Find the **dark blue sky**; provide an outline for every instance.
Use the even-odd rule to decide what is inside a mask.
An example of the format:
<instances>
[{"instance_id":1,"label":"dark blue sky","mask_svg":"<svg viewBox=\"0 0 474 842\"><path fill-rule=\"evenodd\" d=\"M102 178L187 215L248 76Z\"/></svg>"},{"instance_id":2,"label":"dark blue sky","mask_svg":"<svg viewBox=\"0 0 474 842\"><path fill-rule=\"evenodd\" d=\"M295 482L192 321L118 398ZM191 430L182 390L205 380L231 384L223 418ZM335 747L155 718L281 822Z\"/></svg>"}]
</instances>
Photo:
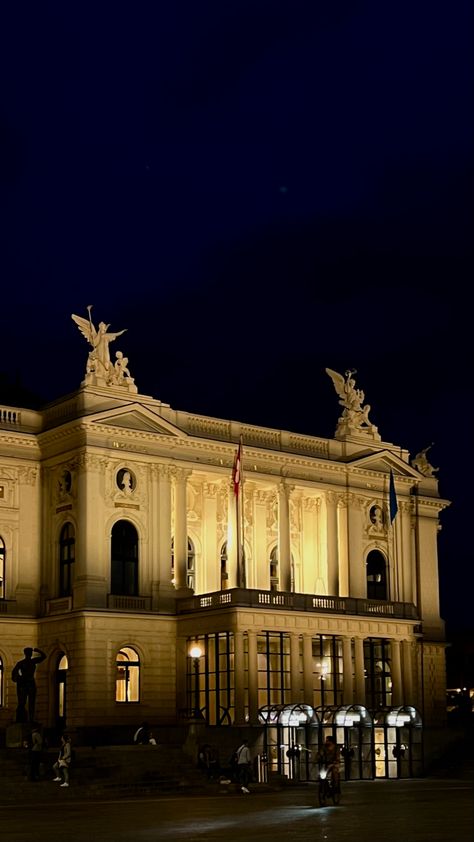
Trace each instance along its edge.
<instances>
[{"instance_id":1,"label":"dark blue sky","mask_svg":"<svg viewBox=\"0 0 474 842\"><path fill-rule=\"evenodd\" d=\"M441 494L453 500L440 534L444 615L453 620L471 610L474 564L466 527L471 515L469 452L473 407L470 370L472 319L466 286L472 282L473 162L472 8L470 3L400 2L196 2L10 4L0 12L1 251L3 360L0 371L50 400L79 386L88 348L69 317L94 303L93 317L129 331L120 341L140 390L183 409L326 436L334 433L338 412L337 398L323 368L355 368L383 438L416 452L434 441L431 457L439 472Z\"/></svg>"}]
</instances>

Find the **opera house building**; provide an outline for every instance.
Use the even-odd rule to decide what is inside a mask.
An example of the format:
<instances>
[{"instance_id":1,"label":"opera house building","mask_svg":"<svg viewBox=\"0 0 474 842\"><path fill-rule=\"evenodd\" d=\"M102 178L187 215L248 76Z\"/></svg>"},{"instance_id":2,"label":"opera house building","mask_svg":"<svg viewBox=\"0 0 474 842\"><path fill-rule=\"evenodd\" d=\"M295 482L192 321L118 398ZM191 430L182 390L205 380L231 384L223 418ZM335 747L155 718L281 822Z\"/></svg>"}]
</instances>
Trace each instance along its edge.
<instances>
[{"instance_id":1,"label":"opera house building","mask_svg":"<svg viewBox=\"0 0 474 842\"><path fill-rule=\"evenodd\" d=\"M140 393L114 335L103 322L96 329L90 320L72 316L90 347L80 388L38 410L0 404L0 740L4 746L9 727L26 721L29 713L18 708L17 689L10 676L25 647L37 648L47 656L36 668L36 719L51 730L71 730L78 745L101 733L103 740L128 740L141 720L166 729L199 723L216 734L246 734L270 768L291 776L308 774L303 760L331 732L349 759L345 773L355 777L384 777L417 774L422 761L421 730L442 725L445 718L445 642L439 606L437 541L440 513L449 503L439 497L437 479L424 451L412 458L403 445L385 442L369 418L369 410L351 372L326 371L334 383L335 438L321 438L189 413Z\"/></svg>"}]
</instances>

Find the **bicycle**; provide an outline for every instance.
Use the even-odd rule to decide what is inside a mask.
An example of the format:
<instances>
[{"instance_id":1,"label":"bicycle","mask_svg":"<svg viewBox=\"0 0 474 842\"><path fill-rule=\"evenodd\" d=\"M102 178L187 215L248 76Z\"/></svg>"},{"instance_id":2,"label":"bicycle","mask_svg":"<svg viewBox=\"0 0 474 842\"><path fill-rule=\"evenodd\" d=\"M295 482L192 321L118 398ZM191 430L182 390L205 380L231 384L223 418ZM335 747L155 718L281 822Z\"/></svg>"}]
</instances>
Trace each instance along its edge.
<instances>
[{"instance_id":1,"label":"bicycle","mask_svg":"<svg viewBox=\"0 0 474 842\"><path fill-rule=\"evenodd\" d=\"M321 766L319 772L319 788L318 792L319 800L319 806L324 807L331 800L334 805L339 805L341 793L340 780L335 778L333 770L331 766Z\"/></svg>"}]
</instances>

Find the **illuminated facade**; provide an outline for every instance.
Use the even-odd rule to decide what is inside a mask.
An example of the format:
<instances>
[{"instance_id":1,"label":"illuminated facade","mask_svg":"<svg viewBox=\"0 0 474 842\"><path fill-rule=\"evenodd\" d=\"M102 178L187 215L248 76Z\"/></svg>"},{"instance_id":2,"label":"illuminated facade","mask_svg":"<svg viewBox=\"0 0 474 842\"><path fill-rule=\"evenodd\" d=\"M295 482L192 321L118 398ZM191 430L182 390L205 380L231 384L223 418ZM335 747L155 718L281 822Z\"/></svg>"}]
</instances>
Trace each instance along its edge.
<instances>
[{"instance_id":1,"label":"illuminated facade","mask_svg":"<svg viewBox=\"0 0 474 842\"><path fill-rule=\"evenodd\" d=\"M407 450L383 441L369 422L354 430L343 415L334 439L318 438L190 414L138 393L131 379L106 383L89 371L80 389L38 411L6 406L0 407L0 727L3 731L15 720L16 692L9 676L25 645L39 647L48 655L37 671L37 718L48 727L130 729L143 720L171 726L198 714L210 725L258 726L260 710L276 705L310 705L316 710L361 706L371 711L413 706L428 724L441 724L445 710L444 626L439 613L437 541L439 514L444 507L433 472L411 464ZM243 473L236 497L232 468L241 439ZM241 542L237 538L236 503L241 500ZM393 474L397 511L392 511L389 474ZM190 647L197 642L202 655L190 657Z\"/></svg>"}]
</instances>

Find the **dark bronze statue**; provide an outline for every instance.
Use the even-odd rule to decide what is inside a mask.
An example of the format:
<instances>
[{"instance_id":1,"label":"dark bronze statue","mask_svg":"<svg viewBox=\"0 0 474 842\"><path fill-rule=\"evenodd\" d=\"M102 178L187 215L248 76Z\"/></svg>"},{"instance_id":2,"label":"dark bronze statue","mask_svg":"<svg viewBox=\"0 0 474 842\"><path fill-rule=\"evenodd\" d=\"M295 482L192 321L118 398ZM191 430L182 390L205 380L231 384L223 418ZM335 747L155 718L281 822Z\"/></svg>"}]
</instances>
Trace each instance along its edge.
<instances>
[{"instance_id":1,"label":"dark bronze statue","mask_svg":"<svg viewBox=\"0 0 474 842\"><path fill-rule=\"evenodd\" d=\"M17 686L17 692L18 704L16 712L16 722L34 722L36 692L35 671L38 664L45 660L46 656L40 649L28 647L24 649L24 658L16 663L12 672L12 680ZM28 717L27 719L26 706L28 702ZM39 653L33 658L33 652Z\"/></svg>"}]
</instances>

